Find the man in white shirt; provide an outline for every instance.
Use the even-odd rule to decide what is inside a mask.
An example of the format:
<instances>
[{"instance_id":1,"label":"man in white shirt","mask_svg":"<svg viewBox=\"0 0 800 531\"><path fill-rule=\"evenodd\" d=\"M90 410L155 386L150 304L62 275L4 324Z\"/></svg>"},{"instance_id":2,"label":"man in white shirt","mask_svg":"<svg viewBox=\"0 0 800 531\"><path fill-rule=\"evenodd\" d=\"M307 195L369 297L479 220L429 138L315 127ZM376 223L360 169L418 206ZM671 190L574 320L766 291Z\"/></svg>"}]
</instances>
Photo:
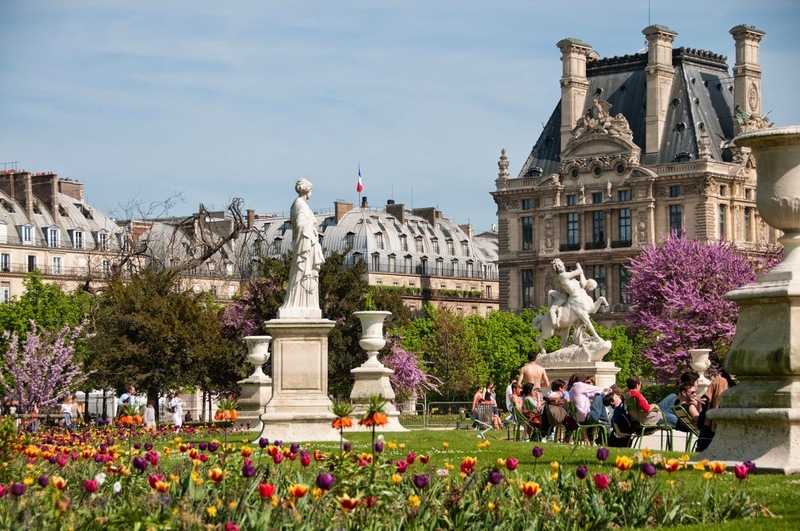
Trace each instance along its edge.
<instances>
[{"instance_id":1,"label":"man in white shirt","mask_svg":"<svg viewBox=\"0 0 800 531\"><path fill-rule=\"evenodd\" d=\"M182 425L183 421L183 407L184 403L179 392L175 392L172 398L169 403L169 406L172 412L172 416L175 427L175 433L177 433Z\"/></svg>"}]
</instances>

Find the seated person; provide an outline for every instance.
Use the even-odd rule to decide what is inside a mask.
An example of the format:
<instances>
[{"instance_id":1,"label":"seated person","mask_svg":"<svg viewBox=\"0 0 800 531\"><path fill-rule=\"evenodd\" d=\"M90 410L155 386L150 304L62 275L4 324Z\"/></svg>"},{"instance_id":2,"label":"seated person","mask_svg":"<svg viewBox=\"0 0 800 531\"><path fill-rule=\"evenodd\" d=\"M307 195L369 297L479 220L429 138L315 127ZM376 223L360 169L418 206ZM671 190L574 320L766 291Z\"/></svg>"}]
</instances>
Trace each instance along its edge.
<instances>
[{"instance_id":1,"label":"seated person","mask_svg":"<svg viewBox=\"0 0 800 531\"><path fill-rule=\"evenodd\" d=\"M707 448L714 436L717 423L706 417L707 410L718 408L720 403L720 396L730 387L734 386L735 383L730 375L722 368L720 373L712 380L704 396L706 406L701 413L698 422L700 425L700 436L698 440L697 451L702 451Z\"/></svg>"},{"instance_id":2,"label":"seated person","mask_svg":"<svg viewBox=\"0 0 800 531\"><path fill-rule=\"evenodd\" d=\"M522 390L521 386L516 383L512 383L512 393L509 400L511 405L522 411L523 407L523 399L521 395L521 390Z\"/></svg>"},{"instance_id":3,"label":"seated person","mask_svg":"<svg viewBox=\"0 0 800 531\"><path fill-rule=\"evenodd\" d=\"M693 419L696 425L698 421L702 407L701 402L697 399L695 386L691 381L687 381L682 383L679 390L679 400L680 404L689 414ZM690 431L688 427L685 426L679 419L675 428L681 431Z\"/></svg>"},{"instance_id":4,"label":"seated person","mask_svg":"<svg viewBox=\"0 0 800 531\"><path fill-rule=\"evenodd\" d=\"M612 408L611 419L612 428L608 439L610 447L627 447L630 442L630 436L634 431L633 423L628 414L625 408L621 393L612 390L603 397L603 404L607 407Z\"/></svg>"},{"instance_id":5,"label":"seated person","mask_svg":"<svg viewBox=\"0 0 800 531\"><path fill-rule=\"evenodd\" d=\"M530 424L538 428L542 426L542 412L544 405L544 401L539 390L534 388L534 383L527 382L522 386L522 394L523 402L521 411L526 417Z\"/></svg>"},{"instance_id":6,"label":"seated person","mask_svg":"<svg viewBox=\"0 0 800 531\"><path fill-rule=\"evenodd\" d=\"M583 375L578 373L573 375L570 379L569 386L569 393L571 401L574 403L576 412L576 420L580 423L584 424L609 423L606 411L603 405L603 389L588 383Z\"/></svg>"},{"instance_id":7,"label":"seated person","mask_svg":"<svg viewBox=\"0 0 800 531\"><path fill-rule=\"evenodd\" d=\"M658 405L650 405L641 393L641 381L637 376L633 375L627 379L628 390L624 396L625 400L632 398L636 401L639 410L630 410L629 413L634 420L642 424L654 425L664 422L662 412Z\"/></svg>"}]
</instances>

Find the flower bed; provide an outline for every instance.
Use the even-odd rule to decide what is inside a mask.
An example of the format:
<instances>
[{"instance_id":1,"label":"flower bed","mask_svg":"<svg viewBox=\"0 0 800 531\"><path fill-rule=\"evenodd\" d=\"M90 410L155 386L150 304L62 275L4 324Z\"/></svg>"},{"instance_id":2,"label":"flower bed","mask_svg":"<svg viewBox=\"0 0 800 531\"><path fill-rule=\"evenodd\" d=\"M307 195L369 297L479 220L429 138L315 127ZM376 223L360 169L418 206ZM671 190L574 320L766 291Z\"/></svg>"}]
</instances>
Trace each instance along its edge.
<instances>
[{"instance_id":1,"label":"flower bed","mask_svg":"<svg viewBox=\"0 0 800 531\"><path fill-rule=\"evenodd\" d=\"M210 433L203 430L177 438L162 432L107 428L75 434L46 432L36 437L17 436L3 451L0 471L0 529L96 528L101 529L168 528L266 529L284 527L316 529L335 528L472 528L483 527L560 529L656 526L714 522L770 514L747 496L747 481L753 467L743 464L730 471L718 463L689 464L688 456L670 459L646 450L631 456L600 449L590 463L566 467L548 457L555 450L516 443L505 457L494 458L488 442L480 442L465 453L453 451L445 441L440 450L418 453L403 444L379 438L355 450L349 445L314 444L298 445L265 440L249 445L237 434Z\"/></svg>"}]
</instances>

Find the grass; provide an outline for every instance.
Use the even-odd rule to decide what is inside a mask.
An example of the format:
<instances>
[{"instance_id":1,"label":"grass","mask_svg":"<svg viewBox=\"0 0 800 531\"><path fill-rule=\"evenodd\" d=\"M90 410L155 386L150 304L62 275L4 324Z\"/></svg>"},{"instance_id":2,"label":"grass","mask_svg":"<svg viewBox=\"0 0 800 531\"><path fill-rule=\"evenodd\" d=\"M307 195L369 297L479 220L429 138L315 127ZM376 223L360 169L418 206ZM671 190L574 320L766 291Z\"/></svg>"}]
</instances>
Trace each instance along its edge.
<instances>
[{"instance_id":1,"label":"grass","mask_svg":"<svg viewBox=\"0 0 800 531\"><path fill-rule=\"evenodd\" d=\"M539 472L552 461L558 461L564 469L574 470L578 465L587 465L591 471L598 468L595 448L581 446L576 448L571 444L519 442L506 440L506 432L488 432L487 439L492 444L479 450L478 445L482 441L474 430L416 430L403 433L388 433L384 435L386 443L395 443L397 447L387 444L385 458L399 459L411 450L418 455L430 454L432 463L442 467L446 461L457 465L466 454L475 457L483 464L496 462L498 458L513 457L519 459L520 470L528 470L537 465ZM788 476L757 473L749 477L748 491L754 499L768 508L776 517L754 520L736 520L713 526L689 526L684 529L709 529L739 530L766 529L771 530L800 529L800 498L798 491L800 476ZM371 434L363 433L345 433L346 439L353 444L353 452L370 451ZM682 475L681 479L686 481L687 488L701 488L704 481L700 473ZM638 451L633 449L614 448L604 468L610 469L616 456L621 454L633 457ZM536 462L530 450L537 445L544 449L544 455ZM328 443L314 443L313 446L333 450L338 448L338 444ZM679 457L684 452L660 452L656 448L651 450L666 457ZM658 475L664 480L668 474L661 470ZM442 447L447 442L447 448Z\"/></svg>"}]
</instances>

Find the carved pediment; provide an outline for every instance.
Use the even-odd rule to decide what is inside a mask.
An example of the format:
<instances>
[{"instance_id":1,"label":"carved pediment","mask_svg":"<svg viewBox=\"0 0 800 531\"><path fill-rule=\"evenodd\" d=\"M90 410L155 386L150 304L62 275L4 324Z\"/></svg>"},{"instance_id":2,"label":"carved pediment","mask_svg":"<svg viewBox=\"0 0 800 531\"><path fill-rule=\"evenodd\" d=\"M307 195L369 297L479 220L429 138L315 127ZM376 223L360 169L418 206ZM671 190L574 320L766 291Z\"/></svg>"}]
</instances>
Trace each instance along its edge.
<instances>
[{"instance_id":1,"label":"carved pediment","mask_svg":"<svg viewBox=\"0 0 800 531\"><path fill-rule=\"evenodd\" d=\"M575 162L580 166L587 166L590 159L596 159L604 157L616 158L621 157L631 164L638 164L641 150L633 141L633 135L627 120L621 113L613 117L609 112L611 105L607 101L595 100L592 106L578 121L562 154L562 168Z\"/></svg>"}]
</instances>

